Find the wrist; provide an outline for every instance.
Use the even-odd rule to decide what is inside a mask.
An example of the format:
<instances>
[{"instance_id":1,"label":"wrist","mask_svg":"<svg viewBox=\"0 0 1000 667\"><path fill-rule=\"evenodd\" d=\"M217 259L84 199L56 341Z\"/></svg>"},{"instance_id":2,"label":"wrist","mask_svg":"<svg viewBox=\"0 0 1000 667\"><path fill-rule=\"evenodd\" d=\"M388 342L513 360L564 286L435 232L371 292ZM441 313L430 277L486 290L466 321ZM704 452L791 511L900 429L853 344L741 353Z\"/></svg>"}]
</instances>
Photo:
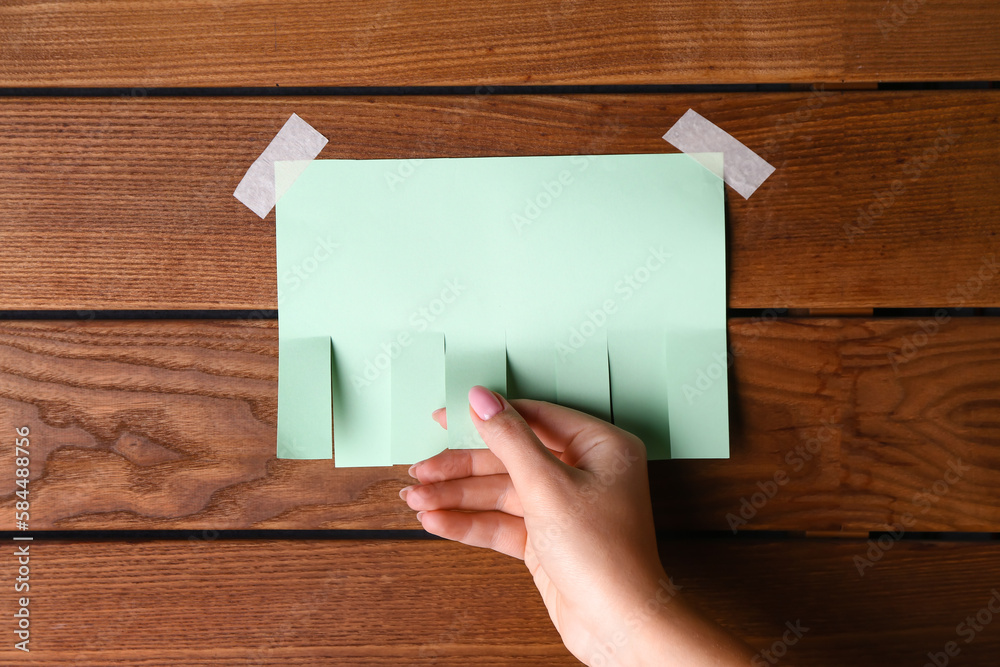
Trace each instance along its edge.
<instances>
[{"instance_id":1,"label":"wrist","mask_svg":"<svg viewBox=\"0 0 1000 667\"><path fill-rule=\"evenodd\" d=\"M620 667L667 667L675 665L707 664L742 667L749 664L752 652L746 644L700 612L679 595L680 587L664 573L657 581L655 587L647 587L647 595L630 616L626 616L626 632L613 658L609 656L603 661L592 663L594 667L614 665Z\"/></svg>"},{"instance_id":2,"label":"wrist","mask_svg":"<svg viewBox=\"0 0 1000 667\"><path fill-rule=\"evenodd\" d=\"M588 655L578 656L592 667L643 667L647 665L662 667L667 656L673 631L669 610L680 602L675 599L681 586L674 584L662 568L641 576L642 584L632 583L631 591L606 608L604 619L599 627L593 629L592 642ZM618 621L613 623L609 622L612 618Z\"/></svg>"},{"instance_id":3,"label":"wrist","mask_svg":"<svg viewBox=\"0 0 1000 667\"><path fill-rule=\"evenodd\" d=\"M675 609L683 604L678 598L678 593L681 587L675 583L661 570L653 585L646 587L645 594L637 603L633 612L626 620L629 636L617 663L623 667L661 667L667 664L677 638L677 627Z\"/></svg>"}]
</instances>

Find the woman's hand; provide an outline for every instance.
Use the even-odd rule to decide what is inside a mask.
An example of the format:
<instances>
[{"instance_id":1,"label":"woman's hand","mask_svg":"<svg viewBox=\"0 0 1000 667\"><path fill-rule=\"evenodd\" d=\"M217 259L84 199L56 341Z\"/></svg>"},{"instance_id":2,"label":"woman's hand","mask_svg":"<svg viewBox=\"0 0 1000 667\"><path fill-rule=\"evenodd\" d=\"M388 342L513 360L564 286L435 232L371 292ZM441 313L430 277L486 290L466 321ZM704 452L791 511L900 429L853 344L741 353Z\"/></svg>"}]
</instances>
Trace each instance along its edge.
<instances>
[{"instance_id":1,"label":"woman's hand","mask_svg":"<svg viewBox=\"0 0 1000 667\"><path fill-rule=\"evenodd\" d=\"M410 474L421 482L400 492L428 532L473 546L489 548L524 560L565 645L576 657L590 665L747 665L751 656L746 646L682 602L659 562L649 494L644 445L638 438L606 422L570 409L540 401L518 400L512 404L481 386L470 390L470 415L489 449L447 450L410 468ZM435 412L433 417L446 427L444 409Z\"/></svg>"}]
</instances>

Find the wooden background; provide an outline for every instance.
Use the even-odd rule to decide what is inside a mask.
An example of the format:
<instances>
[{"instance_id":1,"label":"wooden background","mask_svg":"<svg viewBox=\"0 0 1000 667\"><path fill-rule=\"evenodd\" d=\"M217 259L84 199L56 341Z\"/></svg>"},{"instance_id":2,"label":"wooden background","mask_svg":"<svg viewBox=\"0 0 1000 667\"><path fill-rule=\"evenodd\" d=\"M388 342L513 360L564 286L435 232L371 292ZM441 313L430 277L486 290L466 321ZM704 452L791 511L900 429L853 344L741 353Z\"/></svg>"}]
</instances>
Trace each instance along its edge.
<instances>
[{"instance_id":1,"label":"wooden background","mask_svg":"<svg viewBox=\"0 0 1000 667\"><path fill-rule=\"evenodd\" d=\"M967 644L956 627L986 605L1000 578L1000 211L994 191L1000 178L1000 5L980 0L941 2L548 2L451 3L242 0L103 0L91 3L11 0L0 6L0 425L0 525L10 546L0 549L0 619L14 612L14 427L31 427L31 654L13 650L13 622L0 620L0 663L61 665L347 664L352 665L576 664L562 646L521 563L501 556L425 537L396 493L407 481L405 468L337 469L325 462L276 460L277 338L273 215L262 222L230 195L244 172L293 111L331 139L321 158L674 152L660 137L684 111L693 107L778 167L749 201L728 190L732 459L654 463L650 470L663 564L707 612L763 650L780 637L787 620L811 628L780 664L922 665L949 641L960 642L956 665L992 665L1000 651L1000 623L988 624ZM778 470L790 479L733 534L730 521ZM898 178L905 189L888 204L884 194ZM855 558L882 555L860 574ZM911 522L898 542L882 533ZM942 487L949 465L961 478Z\"/></svg>"}]
</instances>

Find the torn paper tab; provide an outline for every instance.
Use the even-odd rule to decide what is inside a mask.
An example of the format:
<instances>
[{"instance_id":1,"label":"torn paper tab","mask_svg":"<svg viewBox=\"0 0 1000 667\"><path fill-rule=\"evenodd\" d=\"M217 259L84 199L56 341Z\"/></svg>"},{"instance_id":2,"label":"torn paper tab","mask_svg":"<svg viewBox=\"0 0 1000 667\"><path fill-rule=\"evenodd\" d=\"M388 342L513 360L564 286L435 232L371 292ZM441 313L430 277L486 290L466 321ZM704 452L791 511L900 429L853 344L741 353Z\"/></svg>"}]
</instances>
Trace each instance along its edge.
<instances>
[{"instance_id":1,"label":"torn paper tab","mask_svg":"<svg viewBox=\"0 0 1000 667\"><path fill-rule=\"evenodd\" d=\"M696 153L710 153L715 152L724 154L724 181L746 199L775 171L774 167L735 138L694 111L690 109L663 135L663 139L697 160Z\"/></svg>"},{"instance_id":2,"label":"torn paper tab","mask_svg":"<svg viewBox=\"0 0 1000 667\"><path fill-rule=\"evenodd\" d=\"M318 154L328 142L326 138L296 114L292 114L286 123L248 170L234 192L234 196L262 219L266 217L277 201L294 181L294 178L283 180L280 189L276 189L274 163L278 161L301 161L301 169L293 176L297 177Z\"/></svg>"}]
</instances>

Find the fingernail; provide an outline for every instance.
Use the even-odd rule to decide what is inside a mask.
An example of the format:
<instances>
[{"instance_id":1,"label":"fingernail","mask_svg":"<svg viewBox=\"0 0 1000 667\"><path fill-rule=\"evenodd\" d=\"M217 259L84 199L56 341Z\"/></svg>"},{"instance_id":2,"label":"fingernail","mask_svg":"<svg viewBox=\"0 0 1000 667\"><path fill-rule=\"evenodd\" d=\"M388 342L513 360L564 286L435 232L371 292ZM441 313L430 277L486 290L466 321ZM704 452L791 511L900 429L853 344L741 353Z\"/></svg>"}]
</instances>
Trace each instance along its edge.
<instances>
[{"instance_id":1,"label":"fingernail","mask_svg":"<svg viewBox=\"0 0 1000 667\"><path fill-rule=\"evenodd\" d=\"M469 391L469 401L471 406L480 419L487 420L496 414L502 411L503 407L494 394L489 390L484 387L476 385Z\"/></svg>"},{"instance_id":2,"label":"fingernail","mask_svg":"<svg viewBox=\"0 0 1000 667\"><path fill-rule=\"evenodd\" d=\"M399 497L403 500L405 501L406 497L412 486L409 486L402 488L399 493Z\"/></svg>"},{"instance_id":3,"label":"fingernail","mask_svg":"<svg viewBox=\"0 0 1000 667\"><path fill-rule=\"evenodd\" d=\"M446 408L442 407L432 411L432 418L436 418L436 416L445 411Z\"/></svg>"},{"instance_id":4,"label":"fingernail","mask_svg":"<svg viewBox=\"0 0 1000 667\"><path fill-rule=\"evenodd\" d=\"M423 516L425 512L423 511L418 511L416 514L416 519L417 517L418 521L422 521L422 516Z\"/></svg>"},{"instance_id":5,"label":"fingernail","mask_svg":"<svg viewBox=\"0 0 1000 667\"><path fill-rule=\"evenodd\" d=\"M419 464L420 463L416 463L416 464L411 465L408 470L408 475L412 478L416 479L417 478L415 474L415 472Z\"/></svg>"}]
</instances>

